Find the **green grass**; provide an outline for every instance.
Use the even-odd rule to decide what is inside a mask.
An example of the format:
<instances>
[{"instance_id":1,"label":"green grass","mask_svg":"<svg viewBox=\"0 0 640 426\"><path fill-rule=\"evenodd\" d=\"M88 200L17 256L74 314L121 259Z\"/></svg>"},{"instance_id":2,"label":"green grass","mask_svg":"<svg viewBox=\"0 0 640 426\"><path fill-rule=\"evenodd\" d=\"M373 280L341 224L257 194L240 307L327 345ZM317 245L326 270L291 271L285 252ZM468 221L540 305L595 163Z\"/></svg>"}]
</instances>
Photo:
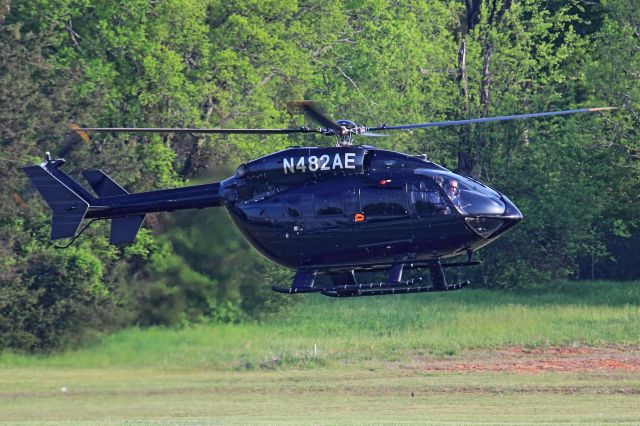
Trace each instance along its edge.
<instances>
[{"instance_id":1,"label":"green grass","mask_svg":"<svg viewBox=\"0 0 640 426\"><path fill-rule=\"evenodd\" d=\"M164 371L160 369L73 369L48 367L0 369L0 422L43 422L55 424L294 424L369 424L381 422L418 422L487 423L562 422L585 423L618 422L635 423L640 419L639 380L620 375L613 376L560 374L516 375L489 373L465 374L437 374L395 369L383 369L346 372L341 370L293 370L236 372L202 371Z\"/></svg>"},{"instance_id":2,"label":"green grass","mask_svg":"<svg viewBox=\"0 0 640 426\"><path fill-rule=\"evenodd\" d=\"M335 299L309 295L306 302L261 324L203 325L181 329L152 328L148 329L128 329L106 337L99 342L81 349L45 357L19 355L7 353L0 355L0 366L147 367L231 370L272 369L285 367L312 368L368 362L403 361L414 355L451 355L467 349L496 348L507 346L635 344L640 344L640 282L566 282L533 292L509 293L485 290L468 290L449 293L390 296L375 298Z\"/></svg>"},{"instance_id":3,"label":"green grass","mask_svg":"<svg viewBox=\"0 0 640 426\"><path fill-rule=\"evenodd\" d=\"M613 345L612 352L622 356L636 356L640 337L640 283L571 282L527 293L507 293L476 289L452 293L337 300L323 297L308 297L306 302L261 324L205 325L178 330L161 328L123 330L86 347L49 356L30 356L5 353L0 356L0 423L37 424L309 424L436 423L527 424L535 422L564 423L640 423L640 373L627 369L524 373L516 371L433 371L424 367L434 363L469 363L512 362L496 348L514 345Z\"/></svg>"}]
</instances>

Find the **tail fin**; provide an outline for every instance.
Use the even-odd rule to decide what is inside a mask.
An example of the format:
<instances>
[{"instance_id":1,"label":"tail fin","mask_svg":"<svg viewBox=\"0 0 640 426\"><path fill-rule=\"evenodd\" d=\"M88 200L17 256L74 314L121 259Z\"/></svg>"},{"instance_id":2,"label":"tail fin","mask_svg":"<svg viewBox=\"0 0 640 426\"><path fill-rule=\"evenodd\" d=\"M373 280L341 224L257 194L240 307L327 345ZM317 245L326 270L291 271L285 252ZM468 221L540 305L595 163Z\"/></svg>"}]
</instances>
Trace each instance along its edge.
<instances>
[{"instance_id":1,"label":"tail fin","mask_svg":"<svg viewBox=\"0 0 640 426\"><path fill-rule=\"evenodd\" d=\"M115 245L126 244L133 242L145 218L144 213L139 215L135 215L113 218L111 222L110 243Z\"/></svg>"},{"instance_id":2,"label":"tail fin","mask_svg":"<svg viewBox=\"0 0 640 426\"><path fill-rule=\"evenodd\" d=\"M133 242L145 218L144 214L135 215L113 218L111 224L110 239L110 243L115 245L126 244ZM84 177L99 197L109 197L130 194L106 174L100 170L87 170L82 172Z\"/></svg>"},{"instance_id":3,"label":"tail fin","mask_svg":"<svg viewBox=\"0 0 640 426\"><path fill-rule=\"evenodd\" d=\"M107 175L99 170L91 170L83 172L85 178L100 198L96 198L69 176L57 168L65 161L48 159L43 164L28 166L22 168L52 210L51 235L52 240L74 237L91 206L98 206L102 197L110 197L129 194ZM145 218L144 213L112 218L110 240L111 244L128 244L134 240ZM94 215L93 218L102 218Z\"/></svg>"},{"instance_id":4,"label":"tail fin","mask_svg":"<svg viewBox=\"0 0 640 426\"><path fill-rule=\"evenodd\" d=\"M75 235L90 206L91 199L87 199L87 195L86 191L79 191L77 185L72 185L73 189L69 187L69 182L64 183L60 178L55 176L47 166L48 164L53 163L55 168L59 165L54 162L46 162L39 165L35 165L24 167L23 170L41 194L53 212L51 224L51 239L54 240L72 237Z\"/></svg>"},{"instance_id":5,"label":"tail fin","mask_svg":"<svg viewBox=\"0 0 640 426\"><path fill-rule=\"evenodd\" d=\"M86 170L81 173L99 197L106 197L129 194L129 193L114 181L106 174L100 170Z\"/></svg>"}]
</instances>

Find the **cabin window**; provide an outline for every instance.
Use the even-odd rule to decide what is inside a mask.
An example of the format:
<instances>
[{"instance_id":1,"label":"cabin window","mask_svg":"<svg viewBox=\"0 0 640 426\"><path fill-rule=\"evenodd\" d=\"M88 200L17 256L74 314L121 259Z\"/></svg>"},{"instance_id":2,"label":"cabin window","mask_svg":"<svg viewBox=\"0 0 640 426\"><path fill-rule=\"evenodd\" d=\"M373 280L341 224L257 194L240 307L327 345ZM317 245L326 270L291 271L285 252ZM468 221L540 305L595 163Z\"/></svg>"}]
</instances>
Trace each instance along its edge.
<instances>
[{"instance_id":1,"label":"cabin window","mask_svg":"<svg viewBox=\"0 0 640 426\"><path fill-rule=\"evenodd\" d=\"M406 193L403 188L393 188L361 188L360 193L360 199L362 208L362 212L366 217L377 216L402 216L408 213L406 197Z\"/></svg>"},{"instance_id":2,"label":"cabin window","mask_svg":"<svg viewBox=\"0 0 640 426\"><path fill-rule=\"evenodd\" d=\"M285 199L285 207L286 213L289 217L294 218L299 218L302 216L301 207L301 197L297 195L287 196Z\"/></svg>"},{"instance_id":3,"label":"cabin window","mask_svg":"<svg viewBox=\"0 0 640 426\"><path fill-rule=\"evenodd\" d=\"M254 223L274 223L282 218L283 218L283 206L280 200L269 200L254 204L255 203L250 203L246 204L243 210L248 220Z\"/></svg>"},{"instance_id":4,"label":"cabin window","mask_svg":"<svg viewBox=\"0 0 640 426\"><path fill-rule=\"evenodd\" d=\"M448 208L443 196L439 190L435 187L426 185L424 181L417 184L411 185L410 198L415 214L422 216L428 216L442 214L450 214L450 209Z\"/></svg>"},{"instance_id":5,"label":"cabin window","mask_svg":"<svg viewBox=\"0 0 640 426\"><path fill-rule=\"evenodd\" d=\"M314 207L317 216L327 216L344 215L344 203L342 193L337 192L335 193L322 193L314 195Z\"/></svg>"},{"instance_id":6,"label":"cabin window","mask_svg":"<svg viewBox=\"0 0 640 426\"><path fill-rule=\"evenodd\" d=\"M294 217L297 218L301 216L301 214L299 210L296 207L292 206L287 206L287 212L290 217Z\"/></svg>"},{"instance_id":7,"label":"cabin window","mask_svg":"<svg viewBox=\"0 0 640 426\"><path fill-rule=\"evenodd\" d=\"M262 210L260 214L266 222L272 222L279 219L283 217L283 211L282 204L281 200L274 198L260 203Z\"/></svg>"}]
</instances>

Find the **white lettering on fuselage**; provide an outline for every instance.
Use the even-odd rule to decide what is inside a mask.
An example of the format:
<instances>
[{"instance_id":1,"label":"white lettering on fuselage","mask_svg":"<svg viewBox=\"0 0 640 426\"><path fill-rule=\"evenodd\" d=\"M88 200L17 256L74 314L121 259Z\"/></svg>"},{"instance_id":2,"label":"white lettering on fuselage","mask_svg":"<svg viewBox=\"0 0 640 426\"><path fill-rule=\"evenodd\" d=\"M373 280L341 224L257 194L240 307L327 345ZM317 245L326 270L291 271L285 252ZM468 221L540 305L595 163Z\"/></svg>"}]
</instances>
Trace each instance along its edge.
<instances>
[{"instance_id":1,"label":"white lettering on fuselage","mask_svg":"<svg viewBox=\"0 0 640 426\"><path fill-rule=\"evenodd\" d=\"M339 153L336 153L332 162L330 155L326 154L319 157L315 156L303 156L296 158L292 157L283 159L283 168L284 174L293 174L297 172L306 172L307 170L311 172L336 170L341 169L356 169L356 153L348 152L343 154Z\"/></svg>"},{"instance_id":2,"label":"white lettering on fuselage","mask_svg":"<svg viewBox=\"0 0 640 426\"><path fill-rule=\"evenodd\" d=\"M284 168L284 172L286 175L289 171L289 173L294 173L295 171L294 166L294 162L292 157L290 164L287 158L284 158L283 161Z\"/></svg>"}]
</instances>

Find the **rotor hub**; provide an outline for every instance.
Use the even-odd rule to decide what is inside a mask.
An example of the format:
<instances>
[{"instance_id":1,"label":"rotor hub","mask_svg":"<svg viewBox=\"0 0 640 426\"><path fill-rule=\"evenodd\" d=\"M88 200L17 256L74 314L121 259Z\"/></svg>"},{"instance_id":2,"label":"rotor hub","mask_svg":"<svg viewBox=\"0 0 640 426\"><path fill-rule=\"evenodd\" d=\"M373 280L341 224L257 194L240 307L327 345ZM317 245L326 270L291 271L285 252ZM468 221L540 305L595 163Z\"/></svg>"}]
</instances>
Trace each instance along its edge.
<instances>
[{"instance_id":1,"label":"rotor hub","mask_svg":"<svg viewBox=\"0 0 640 426\"><path fill-rule=\"evenodd\" d=\"M336 140L336 146L338 147L351 146L353 143L354 136L364 134L366 131L366 127L359 125L352 121L348 120L337 120L336 122L340 127L340 131L335 132Z\"/></svg>"}]
</instances>

